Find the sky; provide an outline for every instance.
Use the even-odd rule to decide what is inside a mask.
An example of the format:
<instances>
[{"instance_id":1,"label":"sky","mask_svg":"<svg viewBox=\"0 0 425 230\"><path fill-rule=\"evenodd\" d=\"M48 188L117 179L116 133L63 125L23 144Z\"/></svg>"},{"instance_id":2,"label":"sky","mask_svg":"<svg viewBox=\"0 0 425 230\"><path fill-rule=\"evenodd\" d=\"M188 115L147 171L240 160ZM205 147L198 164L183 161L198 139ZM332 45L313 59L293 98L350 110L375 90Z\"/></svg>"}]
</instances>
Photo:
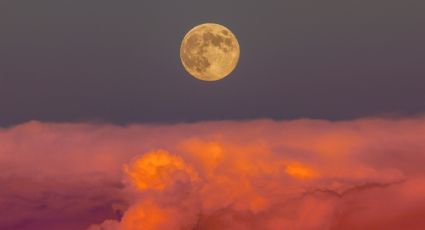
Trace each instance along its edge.
<instances>
[{"instance_id":1,"label":"sky","mask_svg":"<svg viewBox=\"0 0 425 230\"><path fill-rule=\"evenodd\" d=\"M144 122L163 123L193 122L207 120L272 118L277 119L311 118L341 120L370 116L391 115L414 115L425 111L425 82L425 26L425 3L419 0L321 1L230 1L113 1L109 0L77 1L13 1L7 0L0 3L0 125L5 127L33 120L60 122L82 121L127 124ZM180 63L179 50L182 38L191 27L207 22L220 23L230 28L238 38L241 48L241 58L237 68L226 80L210 83L198 81L187 74Z\"/></svg>"},{"instance_id":2,"label":"sky","mask_svg":"<svg viewBox=\"0 0 425 230\"><path fill-rule=\"evenodd\" d=\"M421 230L425 229L425 81L425 3L420 0L319 1L315 0L280 1L184 1L39 0L35 1L1 0L0 9L0 230L213 230L220 229L257 230L323 230L398 229ZM226 25L237 36L241 49L239 64L230 76L215 82L204 82L189 76L180 63L179 51L182 38L193 27L208 22Z\"/></svg>"}]
</instances>

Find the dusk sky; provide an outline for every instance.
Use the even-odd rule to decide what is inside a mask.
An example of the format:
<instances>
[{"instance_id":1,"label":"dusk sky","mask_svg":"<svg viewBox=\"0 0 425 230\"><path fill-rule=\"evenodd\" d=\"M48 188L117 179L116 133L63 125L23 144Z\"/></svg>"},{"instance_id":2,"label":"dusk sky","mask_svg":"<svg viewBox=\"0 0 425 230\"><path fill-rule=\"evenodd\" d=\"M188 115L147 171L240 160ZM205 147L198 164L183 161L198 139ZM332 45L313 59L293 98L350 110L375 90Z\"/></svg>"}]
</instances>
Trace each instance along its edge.
<instances>
[{"instance_id":1,"label":"dusk sky","mask_svg":"<svg viewBox=\"0 0 425 230\"><path fill-rule=\"evenodd\" d=\"M144 122L180 122L209 120L266 118L281 119L316 118L337 120L380 115L413 115L425 112L425 13L425 4L422 0L318 1L223 1L113 1L107 0L73 1L41 0L37 1L1 1L0 6L0 126L7 126L32 120L51 121L96 121L122 124ZM221 23L230 28L238 38L241 48L241 57L237 68L230 77L215 83L202 82L190 77L183 69L178 56L181 41L186 32L194 26L206 22Z\"/></svg>"},{"instance_id":2,"label":"dusk sky","mask_svg":"<svg viewBox=\"0 0 425 230\"><path fill-rule=\"evenodd\" d=\"M262 1L233 0L200 1L42 0L0 0L0 230L382 230L424 230L425 224L425 2L421 0L320 1L316 0ZM209 72L198 79L189 75L188 67L198 71L232 72L221 80ZM208 76L218 81L204 81Z\"/></svg>"}]
</instances>

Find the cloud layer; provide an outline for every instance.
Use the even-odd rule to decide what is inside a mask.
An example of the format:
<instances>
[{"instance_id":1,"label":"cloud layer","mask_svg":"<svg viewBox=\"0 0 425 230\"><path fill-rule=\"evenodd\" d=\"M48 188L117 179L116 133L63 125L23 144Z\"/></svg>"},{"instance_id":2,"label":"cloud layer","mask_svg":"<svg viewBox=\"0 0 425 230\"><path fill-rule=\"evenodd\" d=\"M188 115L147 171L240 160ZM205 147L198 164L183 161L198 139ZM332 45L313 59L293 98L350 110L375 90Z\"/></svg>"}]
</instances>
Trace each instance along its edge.
<instances>
[{"instance_id":1,"label":"cloud layer","mask_svg":"<svg viewBox=\"0 0 425 230\"><path fill-rule=\"evenodd\" d=\"M320 120L273 121L263 120L233 122L229 121L174 125L148 125L116 126L100 124L55 124L32 122L0 130L0 229L88 229L92 230L217 229L293 229L297 230L320 229L424 229L425 222L425 118L392 120L366 119L341 122L331 122Z\"/></svg>"}]
</instances>

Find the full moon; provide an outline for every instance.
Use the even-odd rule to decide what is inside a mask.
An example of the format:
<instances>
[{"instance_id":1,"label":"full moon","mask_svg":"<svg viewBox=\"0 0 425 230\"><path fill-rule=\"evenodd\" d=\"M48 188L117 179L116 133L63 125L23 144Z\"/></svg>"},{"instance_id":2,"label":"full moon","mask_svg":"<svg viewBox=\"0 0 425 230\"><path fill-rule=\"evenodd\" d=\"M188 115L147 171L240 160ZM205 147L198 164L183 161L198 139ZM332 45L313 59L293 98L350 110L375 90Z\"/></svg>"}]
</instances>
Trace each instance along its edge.
<instances>
[{"instance_id":1,"label":"full moon","mask_svg":"<svg viewBox=\"0 0 425 230\"><path fill-rule=\"evenodd\" d=\"M209 81L214 81L222 79L230 74L236 68L240 54L240 47L235 35L227 28L221 25L212 23L206 23L197 26L190 30L185 36L182 42L180 50L180 57L183 65L187 72L194 77L200 80Z\"/></svg>"}]
</instances>

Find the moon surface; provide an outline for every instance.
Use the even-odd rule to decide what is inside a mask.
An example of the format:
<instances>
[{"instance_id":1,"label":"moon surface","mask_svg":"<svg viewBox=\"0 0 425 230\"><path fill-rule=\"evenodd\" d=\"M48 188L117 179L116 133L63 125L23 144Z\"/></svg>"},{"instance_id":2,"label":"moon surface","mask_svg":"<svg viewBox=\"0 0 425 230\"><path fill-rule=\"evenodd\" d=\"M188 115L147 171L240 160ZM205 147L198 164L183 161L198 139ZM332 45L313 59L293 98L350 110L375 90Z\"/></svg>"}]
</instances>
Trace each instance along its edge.
<instances>
[{"instance_id":1,"label":"moon surface","mask_svg":"<svg viewBox=\"0 0 425 230\"><path fill-rule=\"evenodd\" d=\"M229 29L221 25L213 23L206 23L197 26L190 30L185 36L182 42L180 50L180 57L183 65L187 72L194 77L200 80L209 81L214 81L222 79L230 74L237 66L240 54L240 47L236 37Z\"/></svg>"}]
</instances>

